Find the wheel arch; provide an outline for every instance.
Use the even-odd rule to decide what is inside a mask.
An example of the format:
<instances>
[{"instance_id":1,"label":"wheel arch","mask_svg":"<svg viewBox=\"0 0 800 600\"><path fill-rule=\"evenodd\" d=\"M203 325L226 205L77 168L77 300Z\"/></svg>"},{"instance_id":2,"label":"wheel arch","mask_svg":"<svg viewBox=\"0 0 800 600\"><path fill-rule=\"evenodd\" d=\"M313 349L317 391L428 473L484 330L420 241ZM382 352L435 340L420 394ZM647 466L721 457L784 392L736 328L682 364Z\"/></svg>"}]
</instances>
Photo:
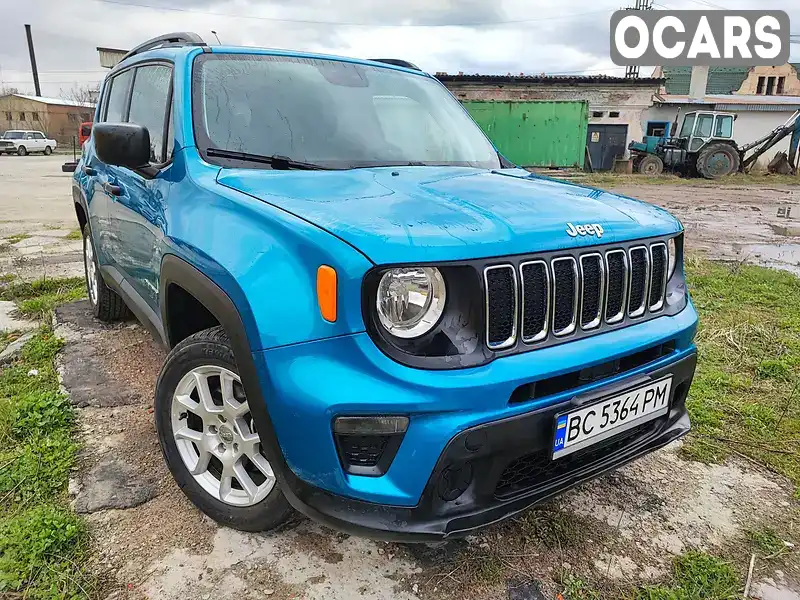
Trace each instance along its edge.
<instances>
[{"instance_id":1,"label":"wheel arch","mask_svg":"<svg viewBox=\"0 0 800 600\"><path fill-rule=\"evenodd\" d=\"M173 348L177 342L173 337L174 331L169 322L169 303L171 294L182 293L175 290L180 289L191 296L207 310L224 330L230 340L239 373L255 423L271 464L283 475L288 472L267 407L245 324L248 319L254 326L254 320L248 306L241 310L221 287L205 274L183 259L173 254L165 254L162 260L160 275L160 308L163 328L168 346Z\"/></svg>"}]
</instances>

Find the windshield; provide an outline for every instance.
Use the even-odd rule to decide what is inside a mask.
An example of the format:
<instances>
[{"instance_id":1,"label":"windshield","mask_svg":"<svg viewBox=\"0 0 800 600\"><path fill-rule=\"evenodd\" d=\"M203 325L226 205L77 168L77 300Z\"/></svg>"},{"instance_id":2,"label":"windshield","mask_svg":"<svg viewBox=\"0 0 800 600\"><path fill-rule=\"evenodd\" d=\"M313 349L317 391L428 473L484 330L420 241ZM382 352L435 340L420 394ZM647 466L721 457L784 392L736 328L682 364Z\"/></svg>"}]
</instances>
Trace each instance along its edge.
<instances>
[{"instance_id":1,"label":"windshield","mask_svg":"<svg viewBox=\"0 0 800 600\"><path fill-rule=\"evenodd\" d=\"M428 77L390 69L329 60L269 56L204 54L197 59L193 82L195 131L200 146L256 155L278 156L331 168L347 168L398 165L444 165L500 168L499 158L494 148L456 100L436 81Z\"/></svg>"},{"instance_id":2,"label":"windshield","mask_svg":"<svg viewBox=\"0 0 800 600\"><path fill-rule=\"evenodd\" d=\"M8 131L3 134L3 139L23 139L24 133L25 132L17 131Z\"/></svg>"}]
</instances>

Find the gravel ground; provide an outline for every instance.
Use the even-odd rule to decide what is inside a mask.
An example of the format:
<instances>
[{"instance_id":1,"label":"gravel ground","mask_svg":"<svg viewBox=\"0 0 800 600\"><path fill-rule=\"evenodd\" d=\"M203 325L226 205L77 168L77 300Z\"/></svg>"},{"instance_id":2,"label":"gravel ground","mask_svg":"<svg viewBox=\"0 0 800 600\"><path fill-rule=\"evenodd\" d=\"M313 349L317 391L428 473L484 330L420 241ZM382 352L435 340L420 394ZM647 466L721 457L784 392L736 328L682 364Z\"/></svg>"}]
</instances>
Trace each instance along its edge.
<instances>
[{"instance_id":1,"label":"gravel ground","mask_svg":"<svg viewBox=\"0 0 800 600\"><path fill-rule=\"evenodd\" d=\"M576 573L618 585L659 581L669 573L672 557L691 549L730 553L743 543L745 529L775 524L798 531L797 510L790 483L745 461L734 459L723 465L707 465L678 458L676 444L576 489L547 504L473 536L436 547L376 542L331 531L298 516L277 533L249 534L222 528L200 514L181 493L163 464L155 430L152 409L152 390L165 353L142 327L130 322L104 327L91 318L85 301L57 309L58 335L67 339L60 370L71 373L64 383L95 378L91 405L80 409L81 433L85 444L80 470L70 488L79 505L104 493L96 478L98 464L115 463L128 479L128 488L152 490L148 502L122 488L114 502L131 507L94 510L88 517L95 538L97 569L115 574L117 598L180 599L186 597L225 599L257 598L306 599L437 599L553 598L565 573ZM774 578L788 589L800 589L800 571L796 563L758 565L756 578ZM121 403L116 384L133 391ZM786 595L784 600L798 600L798 595ZM767 600L779 600L782 596L763 596ZM81 352L94 358L81 361Z\"/></svg>"}]
</instances>

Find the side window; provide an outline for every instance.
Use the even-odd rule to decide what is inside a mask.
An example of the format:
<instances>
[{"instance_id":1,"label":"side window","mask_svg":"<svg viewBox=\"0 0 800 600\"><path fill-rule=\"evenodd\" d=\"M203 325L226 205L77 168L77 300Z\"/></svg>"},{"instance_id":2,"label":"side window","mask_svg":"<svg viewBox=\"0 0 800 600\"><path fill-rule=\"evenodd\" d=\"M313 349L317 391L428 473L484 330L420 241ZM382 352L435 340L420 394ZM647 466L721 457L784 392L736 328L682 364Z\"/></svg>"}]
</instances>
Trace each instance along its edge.
<instances>
[{"instance_id":1,"label":"side window","mask_svg":"<svg viewBox=\"0 0 800 600\"><path fill-rule=\"evenodd\" d=\"M151 154L151 162L157 164L166 162L164 147L164 134L170 90L172 71L171 67L160 65L148 65L136 69L136 75L134 80L128 121L147 128L150 134Z\"/></svg>"},{"instance_id":2,"label":"side window","mask_svg":"<svg viewBox=\"0 0 800 600\"><path fill-rule=\"evenodd\" d=\"M113 78L110 82L111 88L108 97L104 121L114 123L122 122L126 120L125 109L129 86L133 72L133 68Z\"/></svg>"},{"instance_id":3,"label":"side window","mask_svg":"<svg viewBox=\"0 0 800 600\"><path fill-rule=\"evenodd\" d=\"M26 133L25 138L26 140L30 140L34 139L34 134L32 133Z\"/></svg>"},{"instance_id":4,"label":"side window","mask_svg":"<svg viewBox=\"0 0 800 600\"><path fill-rule=\"evenodd\" d=\"M43 134L38 132L37 132L32 135L34 135L34 139L40 140L44 140L45 138Z\"/></svg>"},{"instance_id":5,"label":"side window","mask_svg":"<svg viewBox=\"0 0 800 600\"><path fill-rule=\"evenodd\" d=\"M724 116L717 116L716 119L714 137L725 138L731 138L733 131L733 117L726 115Z\"/></svg>"}]
</instances>

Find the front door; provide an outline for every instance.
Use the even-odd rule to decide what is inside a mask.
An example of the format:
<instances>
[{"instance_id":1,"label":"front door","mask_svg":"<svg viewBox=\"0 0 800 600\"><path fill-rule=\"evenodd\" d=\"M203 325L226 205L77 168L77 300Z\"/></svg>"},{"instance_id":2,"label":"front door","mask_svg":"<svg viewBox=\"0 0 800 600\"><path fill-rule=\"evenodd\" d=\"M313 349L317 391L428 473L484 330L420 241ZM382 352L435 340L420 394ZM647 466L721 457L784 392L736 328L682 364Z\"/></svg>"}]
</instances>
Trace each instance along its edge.
<instances>
[{"instance_id":1,"label":"front door","mask_svg":"<svg viewBox=\"0 0 800 600\"><path fill-rule=\"evenodd\" d=\"M172 132L168 125L171 121L170 105L172 77L172 66L162 63L143 65L135 69L127 121L147 128L150 136L151 156L149 169L135 171L121 167L109 167L113 180L109 216L116 243L112 245L113 261L122 277L156 314L159 309L159 279L162 241L166 232L165 213L170 187L170 159L172 144L164 142Z\"/></svg>"},{"instance_id":2,"label":"front door","mask_svg":"<svg viewBox=\"0 0 800 600\"><path fill-rule=\"evenodd\" d=\"M587 141L593 169L597 171L609 171L613 169L615 159L624 157L626 150L627 133L628 125L589 124L588 128Z\"/></svg>"}]
</instances>

